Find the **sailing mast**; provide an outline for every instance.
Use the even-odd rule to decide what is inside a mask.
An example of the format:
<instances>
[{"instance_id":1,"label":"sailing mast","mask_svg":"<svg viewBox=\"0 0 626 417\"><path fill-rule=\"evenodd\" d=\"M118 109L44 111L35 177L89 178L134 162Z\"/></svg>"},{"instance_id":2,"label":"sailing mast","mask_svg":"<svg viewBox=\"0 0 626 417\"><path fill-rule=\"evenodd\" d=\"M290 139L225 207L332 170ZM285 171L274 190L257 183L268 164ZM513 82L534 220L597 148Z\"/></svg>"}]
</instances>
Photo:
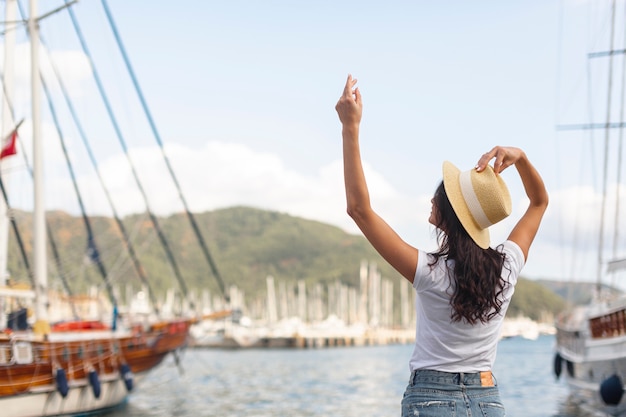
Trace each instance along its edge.
<instances>
[{"instance_id":1,"label":"sailing mast","mask_svg":"<svg viewBox=\"0 0 626 417\"><path fill-rule=\"evenodd\" d=\"M35 316L36 320L33 329L36 334L47 335L50 331L50 325L47 318L48 295L46 229L43 179L44 175L43 168L43 146L41 134L41 82L39 68L39 20L55 13L63 7L54 10L37 18L37 0L30 0L29 6L30 10L29 16L27 21L31 47L31 92L33 148L33 173L34 195L33 222L33 271L35 287Z\"/></svg>"},{"instance_id":2,"label":"sailing mast","mask_svg":"<svg viewBox=\"0 0 626 417\"><path fill-rule=\"evenodd\" d=\"M28 20L28 27L30 35L31 49L31 82L33 154L34 201L33 220L33 265L35 288L35 313L36 321L33 328L35 333L44 335L50 333L50 326L47 320L47 280L45 211L43 191L43 157L42 152L40 95L41 85L39 75L39 40L37 12L37 0L30 0L30 12Z\"/></svg>"}]
</instances>

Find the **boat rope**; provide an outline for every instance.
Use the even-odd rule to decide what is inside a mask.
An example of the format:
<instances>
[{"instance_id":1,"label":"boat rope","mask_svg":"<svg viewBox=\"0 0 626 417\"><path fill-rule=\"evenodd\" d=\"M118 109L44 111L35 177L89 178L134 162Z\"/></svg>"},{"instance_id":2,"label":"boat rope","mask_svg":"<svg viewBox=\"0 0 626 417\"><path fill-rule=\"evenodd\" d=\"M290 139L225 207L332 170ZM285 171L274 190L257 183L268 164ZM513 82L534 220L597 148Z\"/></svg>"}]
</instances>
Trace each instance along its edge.
<instances>
[{"instance_id":1,"label":"boat rope","mask_svg":"<svg viewBox=\"0 0 626 417\"><path fill-rule=\"evenodd\" d=\"M83 127L78 116L62 77L54 60L49 59L49 61L57 80L66 104L79 135L85 147L91 163L95 171L106 198L112 211L115 222L121 234L135 271L142 283L147 287L153 309L158 316L159 313L158 304L153 290L142 266L126 229L116 208L110 193L106 185L102 176L91 146L88 141ZM45 46L45 41L40 33L41 43Z\"/></svg>"},{"instance_id":2,"label":"boat rope","mask_svg":"<svg viewBox=\"0 0 626 417\"><path fill-rule=\"evenodd\" d=\"M151 209L147 195L138 175L137 171L133 163L119 125L113 111L109 100L104 90L102 82L96 69L94 61L85 41L74 13L70 6L67 9L80 42L83 52L89 61L95 81L117 137L127 159L135 182L143 198L148 213L176 278L186 298L188 295L188 290L172 251L160 226L157 218ZM66 5L69 2L65 0Z\"/></svg>"},{"instance_id":3,"label":"boat rope","mask_svg":"<svg viewBox=\"0 0 626 417\"><path fill-rule=\"evenodd\" d=\"M114 291L108 279L108 275L104 264L98 250L90 219L87 215L82 196L77 183L74 169L68 153L63 133L60 126L55 107L52 102L45 78L40 74L41 81L43 90L48 100L49 109L56 128L68 171L70 175L79 206L81 210L82 218L87 232L89 259L95 263L100 274L105 284L111 302L114 307L118 305Z\"/></svg>"},{"instance_id":4,"label":"boat rope","mask_svg":"<svg viewBox=\"0 0 626 417\"><path fill-rule=\"evenodd\" d=\"M53 256L59 277L68 296L72 296L72 291L67 278L67 275L63 269L60 255L48 221L46 220L46 233ZM28 276L34 289L34 276L30 267L26 254L15 218L11 215L9 218L11 222L14 233L20 247L20 251L24 261ZM2 81L4 98L9 110L11 114L11 118L15 121L15 116L13 104L11 103L6 90L6 86L4 80L4 73L0 73ZM33 171L28 158L27 154L21 141L18 141L22 148L22 155L26 166L31 178L33 178ZM2 183L2 193L9 213L10 211L10 205L8 201L8 195ZM75 317L79 316L73 302L70 306ZM20 124L15 128L16 131Z\"/></svg>"},{"instance_id":5,"label":"boat rope","mask_svg":"<svg viewBox=\"0 0 626 417\"><path fill-rule=\"evenodd\" d=\"M20 234L18 226L14 216L8 215L9 219L17 242L16 242L20 251L28 277L32 287L34 288L35 286L34 276L26 253L24 244ZM0 174L0 190L2 194L8 213L12 212L11 211L11 207L2 176Z\"/></svg>"},{"instance_id":6,"label":"boat rope","mask_svg":"<svg viewBox=\"0 0 626 417\"><path fill-rule=\"evenodd\" d=\"M204 256L212 272L218 283L220 289L225 300L229 300L224 283L213 259L209 252L208 248L198 225L193 214L190 210L179 183L169 160L165 152L161 138L144 96L134 72L124 46L109 8L107 0L101 0L105 12L130 76L155 139L158 144L171 177L175 185L189 221L201 247Z\"/></svg>"}]
</instances>

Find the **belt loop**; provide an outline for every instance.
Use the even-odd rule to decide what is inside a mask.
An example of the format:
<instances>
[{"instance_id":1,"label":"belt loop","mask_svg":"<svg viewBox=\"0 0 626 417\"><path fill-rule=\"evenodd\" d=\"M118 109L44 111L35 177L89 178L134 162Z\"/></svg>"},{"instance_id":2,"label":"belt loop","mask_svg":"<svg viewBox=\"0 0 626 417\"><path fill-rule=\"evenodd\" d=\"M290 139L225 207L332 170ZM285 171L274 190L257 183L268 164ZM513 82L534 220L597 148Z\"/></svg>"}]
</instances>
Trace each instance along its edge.
<instances>
[{"instance_id":1,"label":"belt loop","mask_svg":"<svg viewBox=\"0 0 626 417\"><path fill-rule=\"evenodd\" d=\"M459 373L458 374L459 382L458 382L460 386L463 386L464 384L464 374L465 373L461 372Z\"/></svg>"}]
</instances>

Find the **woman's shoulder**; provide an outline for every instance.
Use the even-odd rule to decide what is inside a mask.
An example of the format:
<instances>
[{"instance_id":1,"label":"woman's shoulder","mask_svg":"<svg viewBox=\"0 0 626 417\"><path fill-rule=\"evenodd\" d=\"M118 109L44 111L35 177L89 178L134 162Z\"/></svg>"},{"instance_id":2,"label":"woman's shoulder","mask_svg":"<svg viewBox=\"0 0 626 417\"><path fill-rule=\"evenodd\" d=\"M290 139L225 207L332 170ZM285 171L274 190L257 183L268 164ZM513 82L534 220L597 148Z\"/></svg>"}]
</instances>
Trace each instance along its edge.
<instances>
[{"instance_id":1,"label":"woman's shoulder","mask_svg":"<svg viewBox=\"0 0 626 417\"><path fill-rule=\"evenodd\" d=\"M510 263L514 263L518 265L519 269L523 267L525 263L525 258L523 252L521 248L518 244L511 240L507 240L499 245L496 249L506 255L506 261Z\"/></svg>"},{"instance_id":2,"label":"woman's shoulder","mask_svg":"<svg viewBox=\"0 0 626 417\"><path fill-rule=\"evenodd\" d=\"M444 264L447 260L447 256L435 256L435 253L426 251L424 250L418 249L418 260L417 269L424 268L432 269L435 265Z\"/></svg>"},{"instance_id":3,"label":"woman's shoulder","mask_svg":"<svg viewBox=\"0 0 626 417\"><path fill-rule=\"evenodd\" d=\"M417 282L426 280L428 282L438 281L441 276L446 275L451 266L450 262L446 256L441 256L437 257L433 253L419 250L418 255L418 262L415 275L414 286L415 286Z\"/></svg>"}]
</instances>

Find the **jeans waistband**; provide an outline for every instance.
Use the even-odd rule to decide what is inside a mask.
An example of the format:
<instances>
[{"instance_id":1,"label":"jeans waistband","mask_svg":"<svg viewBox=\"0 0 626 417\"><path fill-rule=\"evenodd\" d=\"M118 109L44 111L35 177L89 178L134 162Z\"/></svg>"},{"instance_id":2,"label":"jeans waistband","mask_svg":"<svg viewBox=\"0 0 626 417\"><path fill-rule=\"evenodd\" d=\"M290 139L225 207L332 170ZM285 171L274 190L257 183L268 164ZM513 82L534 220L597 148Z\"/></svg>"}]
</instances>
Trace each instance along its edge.
<instances>
[{"instance_id":1,"label":"jeans waistband","mask_svg":"<svg viewBox=\"0 0 626 417\"><path fill-rule=\"evenodd\" d=\"M414 370L411 374L409 382L410 385L414 385L420 382L425 383L436 383L457 385L470 386L492 387L496 385L494 376L491 371L487 371L472 373L466 373L462 372L456 373L447 372L432 370Z\"/></svg>"}]
</instances>

